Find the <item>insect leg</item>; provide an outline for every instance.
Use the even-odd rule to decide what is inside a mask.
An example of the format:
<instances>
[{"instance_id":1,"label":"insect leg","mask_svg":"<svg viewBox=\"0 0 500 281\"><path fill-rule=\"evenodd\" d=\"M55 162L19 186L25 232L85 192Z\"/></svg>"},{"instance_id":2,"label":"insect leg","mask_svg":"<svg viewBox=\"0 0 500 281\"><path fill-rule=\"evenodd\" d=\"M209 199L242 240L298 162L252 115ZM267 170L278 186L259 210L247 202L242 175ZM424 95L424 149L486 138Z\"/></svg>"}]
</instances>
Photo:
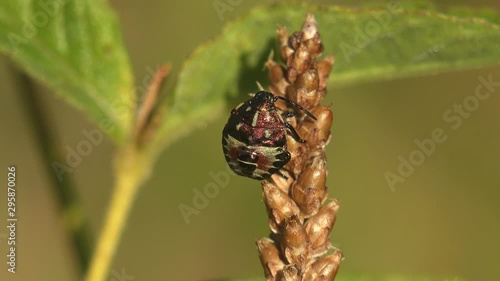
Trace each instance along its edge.
<instances>
[{"instance_id":1,"label":"insect leg","mask_svg":"<svg viewBox=\"0 0 500 281\"><path fill-rule=\"evenodd\" d=\"M281 96L275 96L274 98L275 100L280 99L285 101L289 103L295 107L299 109L304 111L308 116L315 120L317 120L317 118L311 113L298 104L292 101L291 100Z\"/></svg>"},{"instance_id":2,"label":"insect leg","mask_svg":"<svg viewBox=\"0 0 500 281\"><path fill-rule=\"evenodd\" d=\"M285 123L285 127L289 129L292 135L295 140L301 143L305 143L306 141L300 138L300 137L296 131L290 123L286 122Z\"/></svg>"}]
</instances>

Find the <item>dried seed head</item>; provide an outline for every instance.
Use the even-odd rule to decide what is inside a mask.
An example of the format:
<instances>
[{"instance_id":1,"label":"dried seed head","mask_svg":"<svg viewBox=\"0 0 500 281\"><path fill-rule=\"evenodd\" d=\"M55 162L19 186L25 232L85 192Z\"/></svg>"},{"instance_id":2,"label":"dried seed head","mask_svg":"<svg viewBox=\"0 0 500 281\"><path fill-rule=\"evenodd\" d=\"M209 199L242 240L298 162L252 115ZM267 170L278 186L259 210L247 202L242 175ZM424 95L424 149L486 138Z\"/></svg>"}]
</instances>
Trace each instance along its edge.
<instances>
[{"instance_id":1,"label":"dried seed head","mask_svg":"<svg viewBox=\"0 0 500 281\"><path fill-rule=\"evenodd\" d=\"M296 92L296 96L297 102L303 105L307 110L311 110L316 106L320 103L319 102L323 97L324 96L322 91L317 90L308 90L304 88L298 88Z\"/></svg>"},{"instance_id":2,"label":"dried seed head","mask_svg":"<svg viewBox=\"0 0 500 281\"><path fill-rule=\"evenodd\" d=\"M306 19L304 23L302 28L303 36L302 40L304 41L308 40L312 38L316 35L318 31L318 27L315 19L313 14L309 13L308 15L307 13Z\"/></svg>"},{"instance_id":3,"label":"dried seed head","mask_svg":"<svg viewBox=\"0 0 500 281\"><path fill-rule=\"evenodd\" d=\"M281 224L288 218L293 216L297 216L300 212L298 207L294 201L283 191L274 185L268 182L265 182L263 188L263 198L267 208L269 218L269 222L270 226L274 233L279 232Z\"/></svg>"},{"instance_id":4,"label":"dried seed head","mask_svg":"<svg viewBox=\"0 0 500 281\"><path fill-rule=\"evenodd\" d=\"M294 51L289 43L289 34L286 28L287 27L279 27L277 30L278 39L280 47L280 52L281 60L286 62L288 58Z\"/></svg>"},{"instance_id":5,"label":"dried seed head","mask_svg":"<svg viewBox=\"0 0 500 281\"><path fill-rule=\"evenodd\" d=\"M277 281L300 281L301 279L299 275L299 270L294 266L296 265L288 265L280 272L278 274L276 278Z\"/></svg>"},{"instance_id":6,"label":"dried seed head","mask_svg":"<svg viewBox=\"0 0 500 281\"><path fill-rule=\"evenodd\" d=\"M301 32L294 32L289 38L289 46L295 51L298 49L302 41L303 33Z\"/></svg>"},{"instance_id":7,"label":"dried seed head","mask_svg":"<svg viewBox=\"0 0 500 281\"><path fill-rule=\"evenodd\" d=\"M282 250L288 262L292 264L296 264L296 266L300 272L311 258L311 244L308 238L308 236L301 222L297 216L293 216L290 218L286 219L284 223L283 236L283 240L281 246Z\"/></svg>"},{"instance_id":8,"label":"dried seed head","mask_svg":"<svg viewBox=\"0 0 500 281\"><path fill-rule=\"evenodd\" d=\"M279 251L272 240L268 238L262 238L257 241L257 246L259 251L261 263L264 269L267 280L274 280L277 274L277 272L283 269L285 265L283 261L279 258Z\"/></svg>"},{"instance_id":9,"label":"dried seed head","mask_svg":"<svg viewBox=\"0 0 500 281\"><path fill-rule=\"evenodd\" d=\"M283 175L277 174L279 173L273 174L272 179L273 182L275 187L279 188L281 190L286 194L288 194L291 186L294 180L294 175L287 170L287 167L280 172Z\"/></svg>"},{"instance_id":10,"label":"dried seed head","mask_svg":"<svg viewBox=\"0 0 500 281\"><path fill-rule=\"evenodd\" d=\"M314 156L307 163L304 170L292 187L291 194L292 197L301 210L301 214L306 218L309 218L317 213L321 205L327 196L327 190L325 185L326 181L327 171L326 161L324 153L323 151L319 157Z\"/></svg>"},{"instance_id":11,"label":"dried seed head","mask_svg":"<svg viewBox=\"0 0 500 281\"><path fill-rule=\"evenodd\" d=\"M286 178L276 174L262 183L264 201L266 205L271 232L270 239L264 238L257 242L263 267L268 281L304 281L333 280L337 272L342 254L337 248L331 255L322 256L332 248L329 236L335 221L339 205L335 199L322 207L328 196L326 181L328 172L324 150L331 137L330 129L333 119L333 114L329 107L321 106L320 102L327 92L326 87L334 59L330 56L317 62L317 57L322 54L323 48L317 24L313 16L309 13L301 30L290 35L284 26L277 29L281 58L286 65L286 69L269 57L265 67L269 70L270 88L275 95L283 96L298 104L313 114L317 120L305 116L303 111L295 110L296 115L286 119L305 142L299 142L291 134L287 135L287 148L292 158L283 168L281 172ZM277 102L276 107L284 111L290 111L289 103Z\"/></svg>"},{"instance_id":12,"label":"dried seed head","mask_svg":"<svg viewBox=\"0 0 500 281\"><path fill-rule=\"evenodd\" d=\"M265 68L267 68L269 72L269 77L271 84L271 92L275 94L275 95L279 95L283 96L285 92L288 85L288 84L285 79L285 72L283 68L277 63L272 60L273 55L274 57L274 52L271 52L271 53L268 59L265 64Z\"/></svg>"},{"instance_id":13,"label":"dried seed head","mask_svg":"<svg viewBox=\"0 0 500 281\"><path fill-rule=\"evenodd\" d=\"M307 145L311 150L320 149L324 148L328 142L331 134L330 131L333 119L333 114L329 108L324 106L318 106L311 110L311 113L316 116L317 120L310 120L306 119L299 125L297 130L300 135L308 136L308 140Z\"/></svg>"},{"instance_id":14,"label":"dried seed head","mask_svg":"<svg viewBox=\"0 0 500 281\"><path fill-rule=\"evenodd\" d=\"M334 224L336 219L336 215L338 211L339 207L338 201L334 199L330 202L322 207L320 209L317 214L310 218L305 224L305 229L309 237L312 244L312 248L314 249L313 256L319 256L324 254L331 247L331 243L329 239L329 236Z\"/></svg>"},{"instance_id":15,"label":"dried seed head","mask_svg":"<svg viewBox=\"0 0 500 281\"><path fill-rule=\"evenodd\" d=\"M289 69L288 81L291 83L294 83L297 76L297 73L303 73L303 72L308 66L311 60L308 49L305 45L300 45L299 47L288 60L287 65ZM293 69L294 71L293 76L291 76L290 70Z\"/></svg>"},{"instance_id":16,"label":"dried seed head","mask_svg":"<svg viewBox=\"0 0 500 281\"><path fill-rule=\"evenodd\" d=\"M301 104L305 109L310 110L318 105L320 101L324 96L324 91L319 89L319 78L317 69L313 68L309 68L303 74L298 75L293 86L287 88L287 97L297 103ZM297 112L302 116L303 116L303 112ZM313 67L316 65L312 65Z\"/></svg>"},{"instance_id":17,"label":"dried seed head","mask_svg":"<svg viewBox=\"0 0 500 281\"><path fill-rule=\"evenodd\" d=\"M299 74L300 74L296 69L292 67L288 67L287 70L287 82L293 83L296 79Z\"/></svg>"},{"instance_id":18,"label":"dried seed head","mask_svg":"<svg viewBox=\"0 0 500 281\"><path fill-rule=\"evenodd\" d=\"M291 159L285 168L292 172L295 179L302 172L303 167L307 160L308 154L308 148L307 143L302 143L298 142L290 136L287 136L288 147L288 151L289 151L291 155Z\"/></svg>"},{"instance_id":19,"label":"dried seed head","mask_svg":"<svg viewBox=\"0 0 500 281\"><path fill-rule=\"evenodd\" d=\"M319 56L320 56L323 51L323 46L320 40L320 35L321 34L317 33L312 38L304 43L305 45L309 51L310 52L311 58L315 59Z\"/></svg>"},{"instance_id":20,"label":"dried seed head","mask_svg":"<svg viewBox=\"0 0 500 281\"><path fill-rule=\"evenodd\" d=\"M338 272L340 262L343 257L342 253L338 248L331 254L323 257L319 259L310 266L303 279L304 281L333 280Z\"/></svg>"},{"instance_id":21,"label":"dried seed head","mask_svg":"<svg viewBox=\"0 0 500 281\"><path fill-rule=\"evenodd\" d=\"M314 91L318 89L319 84L319 80L318 73L317 69L311 68L313 69L310 68L300 75L297 79L294 84L294 87L298 89L303 88L308 91Z\"/></svg>"},{"instance_id":22,"label":"dried seed head","mask_svg":"<svg viewBox=\"0 0 500 281\"><path fill-rule=\"evenodd\" d=\"M328 82L329 75L331 71L334 62L334 58L333 56L329 56L322 60L321 60L317 63L319 79L319 89L325 89Z\"/></svg>"}]
</instances>

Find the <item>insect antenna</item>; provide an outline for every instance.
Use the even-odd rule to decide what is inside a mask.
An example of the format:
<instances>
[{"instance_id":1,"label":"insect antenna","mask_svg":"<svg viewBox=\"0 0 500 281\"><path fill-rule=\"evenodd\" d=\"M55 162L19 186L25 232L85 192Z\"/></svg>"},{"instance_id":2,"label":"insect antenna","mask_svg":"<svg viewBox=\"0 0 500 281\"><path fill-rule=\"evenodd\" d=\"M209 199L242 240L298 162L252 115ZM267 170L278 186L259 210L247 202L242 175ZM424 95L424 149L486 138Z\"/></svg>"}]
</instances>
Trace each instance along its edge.
<instances>
[{"instance_id":1,"label":"insect antenna","mask_svg":"<svg viewBox=\"0 0 500 281\"><path fill-rule=\"evenodd\" d=\"M275 101L279 99L280 99L289 103L295 107L299 109L304 111L308 116L315 120L317 120L317 118L311 113L298 104L292 101L291 100L281 96L275 96L274 99Z\"/></svg>"}]
</instances>

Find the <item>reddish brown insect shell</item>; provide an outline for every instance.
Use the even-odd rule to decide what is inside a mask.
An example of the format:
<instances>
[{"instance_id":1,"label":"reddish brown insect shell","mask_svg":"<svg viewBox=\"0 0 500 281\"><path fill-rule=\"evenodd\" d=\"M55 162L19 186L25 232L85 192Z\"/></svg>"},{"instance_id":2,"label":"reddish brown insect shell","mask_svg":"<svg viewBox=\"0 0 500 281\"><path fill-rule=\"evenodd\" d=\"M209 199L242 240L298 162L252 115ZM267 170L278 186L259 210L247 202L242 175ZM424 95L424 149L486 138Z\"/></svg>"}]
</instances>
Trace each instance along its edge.
<instances>
[{"instance_id":1,"label":"reddish brown insect shell","mask_svg":"<svg viewBox=\"0 0 500 281\"><path fill-rule=\"evenodd\" d=\"M312 114L305 110L300 106L287 99L280 96L275 96L271 93L262 91L256 93L254 97L242 103L232 110L231 115L223 130L222 139L223 150L227 161L230 167L236 174L254 179L261 180L267 179L273 174L279 171L290 159L290 154L287 150L286 136L288 129L297 141L304 142L298 135L295 130L289 123L284 121L281 111L276 108L274 104L279 98L306 112L311 118L316 119ZM284 113L285 117L289 117L294 116L292 112Z\"/></svg>"}]
</instances>

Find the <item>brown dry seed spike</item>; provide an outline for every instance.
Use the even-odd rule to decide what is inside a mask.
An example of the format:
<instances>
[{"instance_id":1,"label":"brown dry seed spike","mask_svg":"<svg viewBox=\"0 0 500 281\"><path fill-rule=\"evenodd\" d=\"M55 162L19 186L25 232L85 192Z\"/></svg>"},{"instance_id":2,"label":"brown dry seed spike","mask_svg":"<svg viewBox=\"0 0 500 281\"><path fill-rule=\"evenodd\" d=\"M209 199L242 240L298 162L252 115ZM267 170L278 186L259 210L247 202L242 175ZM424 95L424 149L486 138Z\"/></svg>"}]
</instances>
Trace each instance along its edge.
<instances>
[{"instance_id":1,"label":"brown dry seed spike","mask_svg":"<svg viewBox=\"0 0 500 281\"><path fill-rule=\"evenodd\" d=\"M318 256L322 255L331 247L331 243L329 239L329 236L335 222L337 213L339 208L338 200L332 200L331 202L321 208L318 213L309 219L305 224L305 229L309 237L313 247L314 251L313 255Z\"/></svg>"},{"instance_id":2,"label":"brown dry seed spike","mask_svg":"<svg viewBox=\"0 0 500 281\"><path fill-rule=\"evenodd\" d=\"M318 71L319 77L319 89L325 89L328 82L329 75L333 65L334 61L334 57L333 56L329 56L324 59L319 61L317 64Z\"/></svg>"},{"instance_id":3,"label":"brown dry seed spike","mask_svg":"<svg viewBox=\"0 0 500 281\"><path fill-rule=\"evenodd\" d=\"M295 51L293 55L289 58L287 65L289 68L294 70L295 71L291 73L289 70L289 77L288 75L289 81L290 83L294 83L298 74L303 72L311 61L307 47L304 45L300 45L299 49Z\"/></svg>"},{"instance_id":4,"label":"brown dry seed spike","mask_svg":"<svg viewBox=\"0 0 500 281\"><path fill-rule=\"evenodd\" d=\"M270 227L273 231L275 233L279 232L279 227L285 219L293 216L297 216L300 212L298 207L294 201L284 192L274 185L273 185L268 182L264 182L264 187L263 198L266 205L269 217L269 221Z\"/></svg>"},{"instance_id":5,"label":"brown dry seed spike","mask_svg":"<svg viewBox=\"0 0 500 281\"><path fill-rule=\"evenodd\" d=\"M297 268L302 271L304 267L310 259L311 255L311 246L308 240L308 236L302 224L297 216L293 216L290 218L285 220L285 227L283 233L283 240L281 246L285 256L288 262L292 264L296 264Z\"/></svg>"},{"instance_id":6,"label":"brown dry seed spike","mask_svg":"<svg viewBox=\"0 0 500 281\"><path fill-rule=\"evenodd\" d=\"M257 246L259 250L260 255L260 259L265 271L266 278L269 280L275 280L270 278L276 277L278 271L283 269L285 265L281 260L279 256L279 251L272 240L268 238L263 238L257 241Z\"/></svg>"},{"instance_id":7,"label":"brown dry seed spike","mask_svg":"<svg viewBox=\"0 0 500 281\"><path fill-rule=\"evenodd\" d=\"M281 60L286 62L288 58L294 51L289 43L289 34L286 28L287 27L281 27L277 29L278 39L280 46L280 52Z\"/></svg>"},{"instance_id":8,"label":"brown dry seed spike","mask_svg":"<svg viewBox=\"0 0 500 281\"><path fill-rule=\"evenodd\" d=\"M319 83L318 71L317 70L313 68L314 69L309 69L307 70L295 81L294 86L296 88L303 88L309 91L315 91L318 89Z\"/></svg>"},{"instance_id":9,"label":"brown dry seed spike","mask_svg":"<svg viewBox=\"0 0 500 281\"><path fill-rule=\"evenodd\" d=\"M274 52L272 50L265 64L265 68L267 68L269 72L269 77L271 84L273 87L270 91L276 95L280 95L283 96L284 93L288 84L284 78L285 74L284 69L277 63L272 60L274 56Z\"/></svg>"},{"instance_id":10,"label":"brown dry seed spike","mask_svg":"<svg viewBox=\"0 0 500 281\"><path fill-rule=\"evenodd\" d=\"M301 110L295 110L295 115L286 119L305 143L300 142L288 134L286 138L287 148L290 154L290 160L282 169L286 179L276 174L262 182L263 196L269 219L269 226L272 233L269 238L260 239L257 243L264 272L268 281L330 281L335 279L343 255L339 249L333 249L329 237L335 221L339 207L338 201L334 199L323 205L328 197L328 190L326 186L327 169L325 148L331 137L330 129L333 119L333 114L329 107L319 105L327 92L326 87L334 60L332 56L317 60L323 51L318 26L313 16L309 13L301 30L290 35L285 27L280 27L277 31L281 58L287 68L269 58L265 65L268 70L271 84L269 87L274 95L286 97L312 113L317 120L309 119ZM276 107L282 111L291 111L290 104L276 103Z\"/></svg>"},{"instance_id":11,"label":"brown dry seed spike","mask_svg":"<svg viewBox=\"0 0 500 281\"><path fill-rule=\"evenodd\" d=\"M311 58L316 59L323 51L323 45L321 44L320 37L319 33L316 33L314 37L306 42L305 44L309 51L311 55Z\"/></svg>"},{"instance_id":12,"label":"brown dry seed spike","mask_svg":"<svg viewBox=\"0 0 500 281\"><path fill-rule=\"evenodd\" d=\"M303 36L302 40L304 41L308 40L312 38L317 34L318 30L318 26L314 17L312 14L308 14L306 17L305 21L302 28Z\"/></svg>"},{"instance_id":13,"label":"brown dry seed spike","mask_svg":"<svg viewBox=\"0 0 500 281\"><path fill-rule=\"evenodd\" d=\"M294 266L296 265L287 265L282 271L278 273L276 280L279 281L300 281L301 279L299 275L299 270Z\"/></svg>"},{"instance_id":14,"label":"brown dry seed spike","mask_svg":"<svg viewBox=\"0 0 500 281\"><path fill-rule=\"evenodd\" d=\"M297 129L297 132L301 135L305 135L309 136L307 144L310 149L322 149L328 142L330 138L330 129L333 119L333 114L329 108L324 106L318 106L311 111L317 117L317 121L313 122L309 122L308 120L304 120Z\"/></svg>"},{"instance_id":15,"label":"brown dry seed spike","mask_svg":"<svg viewBox=\"0 0 500 281\"><path fill-rule=\"evenodd\" d=\"M308 218L316 214L327 195L327 190L325 185L327 173L326 160L323 152L320 157L312 157L299 177L294 185L292 186L291 195L293 199L300 209L303 217Z\"/></svg>"},{"instance_id":16,"label":"brown dry seed spike","mask_svg":"<svg viewBox=\"0 0 500 281\"><path fill-rule=\"evenodd\" d=\"M302 32L295 32L290 36L289 40L289 44L294 51L296 51L299 47L301 43L303 34ZM290 57L289 55L288 59Z\"/></svg>"},{"instance_id":17,"label":"brown dry seed spike","mask_svg":"<svg viewBox=\"0 0 500 281\"><path fill-rule=\"evenodd\" d=\"M340 250L336 249L333 254L325 256L321 258L312 264L308 271L302 280L307 281L334 280L336 275L338 271L340 262L343 257L343 253Z\"/></svg>"},{"instance_id":18,"label":"brown dry seed spike","mask_svg":"<svg viewBox=\"0 0 500 281\"><path fill-rule=\"evenodd\" d=\"M294 179L302 170L303 166L307 160L308 154L308 147L307 143L301 143L297 142L290 137L287 138L288 144L288 149L291 155L291 159L285 167L287 169L294 175Z\"/></svg>"}]
</instances>

